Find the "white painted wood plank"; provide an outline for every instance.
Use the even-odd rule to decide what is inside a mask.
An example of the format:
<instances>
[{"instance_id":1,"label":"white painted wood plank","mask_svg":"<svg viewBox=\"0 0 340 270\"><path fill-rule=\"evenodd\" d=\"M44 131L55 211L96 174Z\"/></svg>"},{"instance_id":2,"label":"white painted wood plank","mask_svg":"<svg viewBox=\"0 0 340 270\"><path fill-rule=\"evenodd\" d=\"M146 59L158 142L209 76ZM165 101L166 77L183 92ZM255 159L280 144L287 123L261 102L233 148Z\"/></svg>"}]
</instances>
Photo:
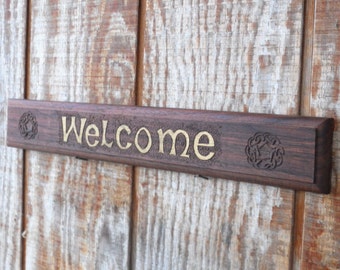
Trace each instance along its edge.
<instances>
[{"instance_id":1,"label":"white painted wood plank","mask_svg":"<svg viewBox=\"0 0 340 270\"><path fill-rule=\"evenodd\" d=\"M1 1L0 2L0 240L0 269L20 269L21 265L21 253L22 249L21 242L22 213L23 167L23 155L22 150L6 147L7 125L7 102L8 98L22 98L24 94L25 66L25 49L26 27L26 1Z\"/></svg>"},{"instance_id":2,"label":"white painted wood plank","mask_svg":"<svg viewBox=\"0 0 340 270\"><path fill-rule=\"evenodd\" d=\"M303 1L231 1L146 1L146 14L143 88L141 105L234 111L297 114L299 110L300 59L302 31ZM294 203L294 191L242 183L219 179L204 180L197 176L139 168L136 197L138 211L135 215L135 269L286 269L290 268Z\"/></svg>"},{"instance_id":3,"label":"white painted wood plank","mask_svg":"<svg viewBox=\"0 0 340 270\"><path fill-rule=\"evenodd\" d=\"M132 167L104 162L78 160L67 157L30 151L28 157L27 222L26 226L27 236L26 261L27 269L47 269L51 268L66 269L125 269L129 267L130 216ZM133 1L99 1L32 1L32 18L30 66L30 99L118 104L134 104L134 89L137 34L138 3Z\"/></svg>"}]
</instances>

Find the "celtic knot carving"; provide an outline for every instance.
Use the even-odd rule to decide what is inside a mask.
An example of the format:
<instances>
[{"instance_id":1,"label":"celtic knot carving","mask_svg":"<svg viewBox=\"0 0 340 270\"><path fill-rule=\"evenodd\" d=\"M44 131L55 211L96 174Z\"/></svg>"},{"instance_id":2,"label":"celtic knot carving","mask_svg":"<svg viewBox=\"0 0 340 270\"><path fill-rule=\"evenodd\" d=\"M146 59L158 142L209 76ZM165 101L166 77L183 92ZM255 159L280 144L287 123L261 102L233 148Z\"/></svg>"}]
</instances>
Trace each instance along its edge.
<instances>
[{"instance_id":1,"label":"celtic knot carving","mask_svg":"<svg viewBox=\"0 0 340 270\"><path fill-rule=\"evenodd\" d=\"M35 116L30 112L25 112L20 118L18 127L21 135L24 139L31 140L29 139L34 139L38 132L38 123Z\"/></svg>"},{"instance_id":2,"label":"celtic knot carving","mask_svg":"<svg viewBox=\"0 0 340 270\"><path fill-rule=\"evenodd\" d=\"M264 133L258 132L248 139L248 143L245 148L245 152L247 156L247 160L249 164L250 164L255 168L268 170L272 170L282 165L283 163L283 158L285 151L278 137L273 135L269 133Z\"/></svg>"}]
</instances>

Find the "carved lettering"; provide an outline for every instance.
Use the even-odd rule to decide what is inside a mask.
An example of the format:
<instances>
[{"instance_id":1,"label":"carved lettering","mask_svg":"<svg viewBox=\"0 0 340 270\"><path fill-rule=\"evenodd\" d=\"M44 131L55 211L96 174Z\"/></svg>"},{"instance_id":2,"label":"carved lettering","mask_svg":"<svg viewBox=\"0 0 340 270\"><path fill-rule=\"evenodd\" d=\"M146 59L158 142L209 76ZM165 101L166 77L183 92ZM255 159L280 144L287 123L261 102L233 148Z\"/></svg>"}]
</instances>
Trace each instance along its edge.
<instances>
[{"instance_id":1,"label":"carved lettering","mask_svg":"<svg viewBox=\"0 0 340 270\"><path fill-rule=\"evenodd\" d=\"M100 140L94 140L94 142L92 143L90 142L89 137L98 137L99 135L99 130L97 126L95 124L91 124L86 128L85 137L87 143L90 147L94 147L98 145L99 141ZM93 134L91 131L92 129L94 132Z\"/></svg>"},{"instance_id":2,"label":"carved lettering","mask_svg":"<svg viewBox=\"0 0 340 270\"><path fill-rule=\"evenodd\" d=\"M213 138L210 133L209 133L206 131L201 131L203 132L199 132L195 137L194 142L194 151L196 156L201 160L209 160L214 156L214 152L210 152L206 155L202 155L200 152L199 147L203 148L204 147L214 147L215 145L214 139ZM204 135L208 140L208 142L206 143L202 143L201 140Z\"/></svg>"},{"instance_id":3,"label":"carved lettering","mask_svg":"<svg viewBox=\"0 0 340 270\"><path fill-rule=\"evenodd\" d=\"M149 131L149 130L144 127L143 127L138 130L136 135L135 138L135 145L139 152L140 152L144 154L148 152L149 152L150 149L152 145L152 140L151 135ZM148 142L145 148L144 149L140 146L139 141L139 136L142 131L144 131L146 134L148 138Z\"/></svg>"},{"instance_id":4,"label":"carved lettering","mask_svg":"<svg viewBox=\"0 0 340 270\"><path fill-rule=\"evenodd\" d=\"M93 116L89 117L71 116L62 115L60 129L60 142L68 144L85 146L89 149L96 149L99 147L111 151L118 151L122 153L129 150L129 153L135 152L143 155L150 154L158 156L168 156L174 158L194 159L202 161L207 161L212 160L216 153L215 140L212 134L206 130L202 130L197 133L197 127L193 131L191 126L180 128L159 128L155 123L143 125L143 122L137 122L139 127L131 124L119 123L113 120L102 119L105 117L97 118Z\"/></svg>"},{"instance_id":5,"label":"carved lettering","mask_svg":"<svg viewBox=\"0 0 340 270\"><path fill-rule=\"evenodd\" d=\"M170 151L170 155L176 155L176 149L175 144L176 146L176 140L178 135L181 134L185 137L186 141L185 148L182 153L181 156L184 157L189 158L189 155L187 154L189 146L189 136L187 132L183 130L178 130L175 132L172 131L174 130L169 129L164 132L162 131L164 130L160 129L158 130L159 140L159 151L160 153L164 153L164 138L167 134L168 135L171 137L172 141L171 149Z\"/></svg>"},{"instance_id":6,"label":"carved lettering","mask_svg":"<svg viewBox=\"0 0 340 270\"><path fill-rule=\"evenodd\" d=\"M110 148L112 147L113 141L109 143L107 142L106 138L107 126L108 122L107 120L103 120L102 123L103 127L102 140L101 146L106 146Z\"/></svg>"},{"instance_id":7,"label":"carved lettering","mask_svg":"<svg viewBox=\"0 0 340 270\"><path fill-rule=\"evenodd\" d=\"M132 144L129 142L128 141L124 147L121 143L121 140L120 135L123 130L125 130L128 135L132 134L131 133L131 129L126 125L120 125L118 129L117 128L116 138L117 144L120 149L125 150L131 147Z\"/></svg>"},{"instance_id":8,"label":"carved lettering","mask_svg":"<svg viewBox=\"0 0 340 270\"><path fill-rule=\"evenodd\" d=\"M67 129L66 124L66 116L63 116L62 118L63 136L63 140L64 142L68 142L68 139L71 132L74 131L74 133L76 137L77 142L80 144L82 143L82 136L85 124L87 119L85 118L81 118L81 120L80 129L78 133L75 122L75 118L73 115L71 118L71 123L69 128L67 132L66 129Z\"/></svg>"}]
</instances>

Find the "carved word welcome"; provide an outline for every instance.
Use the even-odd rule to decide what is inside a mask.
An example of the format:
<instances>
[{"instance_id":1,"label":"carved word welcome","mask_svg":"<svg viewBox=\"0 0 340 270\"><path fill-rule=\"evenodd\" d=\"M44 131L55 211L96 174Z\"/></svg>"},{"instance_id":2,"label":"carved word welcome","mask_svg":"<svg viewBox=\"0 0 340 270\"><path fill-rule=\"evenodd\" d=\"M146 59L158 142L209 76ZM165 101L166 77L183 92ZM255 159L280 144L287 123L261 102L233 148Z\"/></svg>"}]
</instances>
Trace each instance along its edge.
<instances>
[{"instance_id":1,"label":"carved word welcome","mask_svg":"<svg viewBox=\"0 0 340 270\"><path fill-rule=\"evenodd\" d=\"M215 177L317 192L328 193L331 187L330 182L332 142L334 119L324 118L223 112L124 106L18 100L9 100L7 145L11 146L79 157L83 159L97 159L127 164L188 173L209 177Z\"/></svg>"},{"instance_id":2,"label":"carved word welcome","mask_svg":"<svg viewBox=\"0 0 340 270\"><path fill-rule=\"evenodd\" d=\"M151 149L156 147L159 153L165 154L165 142L168 141L167 145L170 145L168 154L176 156L178 148L183 148L179 154L180 157L186 158L190 158L189 149L191 147L196 158L203 161L210 160L215 154L213 148L215 145L215 141L212 135L207 130L200 131L191 138L187 130L179 129L175 130L155 127L153 129L142 126L137 128L135 133L128 124L119 124L116 129L112 128L108 129L108 126L112 126L109 120L101 120L100 124L92 123L86 117L66 116L61 116L62 140L64 143L68 143L71 135L73 141L75 140L78 144L87 146L91 148L101 147L113 149L115 146L121 150L135 149L142 154L147 154ZM110 133L112 139L108 139L108 133Z\"/></svg>"}]
</instances>

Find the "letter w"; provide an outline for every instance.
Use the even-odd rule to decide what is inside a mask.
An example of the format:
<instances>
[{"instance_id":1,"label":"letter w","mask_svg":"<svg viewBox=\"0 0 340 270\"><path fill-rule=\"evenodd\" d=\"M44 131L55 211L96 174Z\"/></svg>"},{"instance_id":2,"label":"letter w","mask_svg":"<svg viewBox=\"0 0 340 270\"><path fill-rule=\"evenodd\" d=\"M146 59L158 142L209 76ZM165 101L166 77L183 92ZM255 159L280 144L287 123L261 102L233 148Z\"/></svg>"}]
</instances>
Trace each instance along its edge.
<instances>
[{"instance_id":1,"label":"letter w","mask_svg":"<svg viewBox=\"0 0 340 270\"><path fill-rule=\"evenodd\" d=\"M73 129L77 141L80 145L82 142L82 136L84 128L86 122L86 118L81 118L80 130L78 134L77 129L75 123L75 118L73 115L71 118L71 123L67 131L65 130L67 129L66 124L66 116L62 116L62 120L63 136L63 140L64 142L68 142L68 140L69 136Z\"/></svg>"}]
</instances>

